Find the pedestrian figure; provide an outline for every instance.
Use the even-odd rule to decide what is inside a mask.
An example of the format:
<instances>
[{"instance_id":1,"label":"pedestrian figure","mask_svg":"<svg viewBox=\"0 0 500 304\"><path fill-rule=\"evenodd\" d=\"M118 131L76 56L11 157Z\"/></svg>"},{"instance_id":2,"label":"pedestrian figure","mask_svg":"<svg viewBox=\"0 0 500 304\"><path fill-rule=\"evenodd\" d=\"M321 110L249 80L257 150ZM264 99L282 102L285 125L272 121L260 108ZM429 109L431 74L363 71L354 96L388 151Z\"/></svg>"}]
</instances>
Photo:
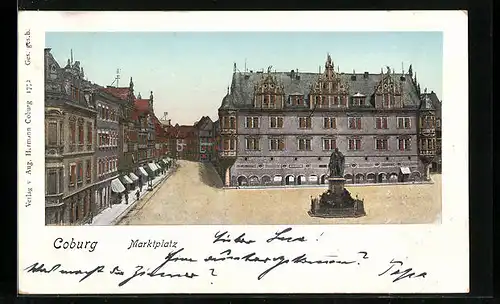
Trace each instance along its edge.
<instances>
[{"instance_id":1,"label":"pedestrian figure","mask_svg":"<svg viewBox=\"0 0 500 304\"><path fill-rule=\"evenodd\" d=\"M139 187L139 191L142 192L142 185L143 187L142 182Z\"/></svg>"},{"instance_id":2,"label":"pedestrian figure","mask_svg":"<svg viewBox=\"0 0 500 304\"><path fill-rule=\"evenodd\" d=\"M140 192L138 189L136 192L136 200L139 200Z\"/></svg>"},{"instance_id":3,"label":"pedestrian figure","mask_svg":"<svg viewBox=\"0 0 500 304\"><path fill-rule=\"evenodd\" d=\"M126 192L125 195L125 203L128 204L128 200L129 196L128 197L128 192Z\"/></svg>"}]
</instances>

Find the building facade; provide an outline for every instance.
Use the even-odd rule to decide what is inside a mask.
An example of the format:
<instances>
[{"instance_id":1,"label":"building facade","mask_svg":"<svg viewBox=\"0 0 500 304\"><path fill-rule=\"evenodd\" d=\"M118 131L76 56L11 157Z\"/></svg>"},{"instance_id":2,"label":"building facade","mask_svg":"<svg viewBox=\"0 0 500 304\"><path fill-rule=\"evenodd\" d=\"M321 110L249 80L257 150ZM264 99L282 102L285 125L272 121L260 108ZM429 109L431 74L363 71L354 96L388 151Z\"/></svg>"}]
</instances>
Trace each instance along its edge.
<instances>
[{"instance_id":1,"label":"building facade","mask_svg":"<svg viewBox=\"0 0 500 304\"><path fill-rule=\"evenodd\" d=\"M430 170L434 173L441 173L442 163L441 151L442 145L442 131L441 133L442 127L442 103L437 96L432 90L430 93L424 93L422 98L429 98L431 102L432 106L435 111L435 117L436 115L435 123L436 145L436 157L432 161Z\"/></svg>"},{"instance_id":2,"label":"building facade","mask_svg":"<svg viewBox=\"0 0 500 304\"><path fill-rule=\"evenodd\" d=\"M288 185L321 184L326 182L329 157L336 147L346 156L344 176L348 183L375 183L417 181L427 178L428 160L436 150L432 144L422 147L421 140L423 136L420 117L430 115L432 111L421 108L420 88L410 66L409 71L397 74L389 69L376 74L341 73L335 70L334 64L328 54L323 73L271 72L243 73L234 71L231 86L219 109L220 147L217 160L225 186L264 185ZM425 133L435 143L434 135Z\"/></svg>"},{"instance_id":3,"label":"building facade","mask_svg":"<svg viewBox=\"0 0 500 304\"><path fill-rule=\"evenodd\" d=\"M136 182L135 175L129 174L137 171L138 157L138 133L134 119L134 102L136 98L134 94L134 84L132 78L131 79L128 87L113 87L109 86L104 89L107 92L118 98L120 106L119 125L119 134L118 147L121 152L119 156L118 169L120 176L128 176Z\"/></svg>"},{"instance_id":4,"label":"building facade","mask_svg":"<svg viewBox=\"0 0 500 304\"><path fill-rule=\"evenodd\" d=\"M194 126L197 130L198 137L199 155L199 162L212 162L214 155L214 146L213 121L208 116L204 116L197 122L196 122Z\"/></svg>"},{"instance_id":5,"label":"building facade","mask_svg":"<svg viewBox=\"0 0 500 304\"><path fill-rule=\"evenodd\" d=\"M103 88L98 90L94 96L95 102L95 108L97 109L96 126L96 136L97 142L95 155L96 173L96 184L94 188L95 204L94 215L100 212L104 209L111 206L111 204L116 203L116 199L119 193L116 189L123 188L119 185L115 186L114 184L120 183L118 179L119 175L118 170L122 152L119 148L120 126L120 120L121 112L119 99Z\"/></svg>"},{"instance_id":6,"label":"building facade","mask_svg":"<svg viewBox=\"0 0 500 304\"><path fill-rule=\"evenodd\" d=\"M177 159L187 160L199 162L199 145L198 130L193 126L175 124L177 125L168 128L168 135L170 139L170 147L172 148L170 152L172 158Z\"/></svg>"},{"instance_id":7,"label":"building facade","mask_svg":"<svg viewBox=\"0 0 500 304\"><path fill-rule=\"evenodd\" d=\"M138 142L138 162L139 166L145 165L149 162L154 160L155 140L155 129L152 117L154 115L153 108L153 96L151 91L150 99L142 99L139 93L138 97L134 102L134 106L133 119L135 123L135 129L137 130Z\"/></svg>"},{"instance_id":8,"label":"building facade","mask_svg":"<svg viewBox=\"0 0 500 304\"><path fill-rule=\"evenodd\" d=\"M70 225L85 223L91 217L91 207L94 202L93 189L96 178L94 158L95 148L95 125L97 112L92 100L94 86L84 78L84 73L78 61L69 60L66 66L61 68L52 55L49 49L45 49L45 139L46 147L45 152L46 184L45 217L46 224Z\"/></svg>"}]
</instances>

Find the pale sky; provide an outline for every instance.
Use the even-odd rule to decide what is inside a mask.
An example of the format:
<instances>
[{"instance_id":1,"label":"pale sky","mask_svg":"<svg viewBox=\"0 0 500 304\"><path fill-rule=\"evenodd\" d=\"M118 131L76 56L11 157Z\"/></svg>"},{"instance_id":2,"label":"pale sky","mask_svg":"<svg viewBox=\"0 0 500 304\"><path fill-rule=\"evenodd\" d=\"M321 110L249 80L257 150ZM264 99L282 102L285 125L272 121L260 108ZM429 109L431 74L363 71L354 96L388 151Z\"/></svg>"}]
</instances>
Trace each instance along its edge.
<instances>
[{"instance_id":1,"label":"pale sky","mask_svg":"<svg viewBox=\"0 0 500 304\"><path fill-rule=\"evenodd\" d=\"M46 34L46 47L52 48L53 57L64 67L73 49L73 61L80 61L88 80L103 86L111 85L115 79L117 68L121 69L119 86L127 86L132 76L136 95L140 92L143 98L149 98L150 90L154 92L154 110L159 119L166 111L173 123L192 124L206 114L216 121L217 111L231 81L234 61L240 71L244 71L246 59L247 70L262 70L271 65L278 71L297 69L301 72L318 72L319 65L323 68L327 53L331 54L332 59L341 72L350 73L354 70L358 73L379 73L381 68L389 66L399 73L411 64L423 91L424 87L435 92L440 100L442 95L442 82L443 40L441 32L191 32L145 32L63 32Z\"/></svg>"}]
</instances>

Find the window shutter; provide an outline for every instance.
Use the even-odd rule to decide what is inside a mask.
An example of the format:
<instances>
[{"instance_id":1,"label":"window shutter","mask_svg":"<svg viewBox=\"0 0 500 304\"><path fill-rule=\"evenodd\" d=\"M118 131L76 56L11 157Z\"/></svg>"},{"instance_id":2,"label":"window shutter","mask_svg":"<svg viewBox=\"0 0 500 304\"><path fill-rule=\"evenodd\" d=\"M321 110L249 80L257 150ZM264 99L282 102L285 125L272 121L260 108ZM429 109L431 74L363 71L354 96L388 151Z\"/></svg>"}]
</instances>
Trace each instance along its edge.
<instances>
[{"instance_id":1,"label":"window shutter","mask_svg":"<svg viewBox=\"0 0 500 304\"><path fill-rule=\"evenodd\" d=\"M359 139L358 139L355 141L356 145L356 150L359 150L360 148L361 143Z\"/></svg>"},{"instance_id":2,"label":"window shutter","mask_svg":"<svg viewBox=\"0 0 500 304\"><path fill-rule=\"evenodd\" d=\"M354 144L352 139L349 139L349 149L352 150L354 149Z\"/></svg>"},{"instance_id":3,"label":"window shutter","mask_svg":"<svg viewBox=\"0 0 500 304\"><path fill-rule=\"evenodd\" d=\"M388 118L386 117L384 117L382 121L383 123L383 128L386 129L387 129L387 122Z\"/></svg>"},{"instance_id":4,"label":"window shutter","mask_svg":"<svg viewBox=\"0 0 500 304\"><path fill-rule=\"evenodd\" d=\"M361 129L361 118L356 118L356 127L357 129Z\"/></svg>"},{"instance_id":5,"label":"window shutter","mask_svg":"<svg viewBox=\"0 0 500 304\"><path fill-rule=\"evenodd\" d=\"M377 129L381 129L381 118L376 118L376 127Z\"/></svg>"}]
</instances>

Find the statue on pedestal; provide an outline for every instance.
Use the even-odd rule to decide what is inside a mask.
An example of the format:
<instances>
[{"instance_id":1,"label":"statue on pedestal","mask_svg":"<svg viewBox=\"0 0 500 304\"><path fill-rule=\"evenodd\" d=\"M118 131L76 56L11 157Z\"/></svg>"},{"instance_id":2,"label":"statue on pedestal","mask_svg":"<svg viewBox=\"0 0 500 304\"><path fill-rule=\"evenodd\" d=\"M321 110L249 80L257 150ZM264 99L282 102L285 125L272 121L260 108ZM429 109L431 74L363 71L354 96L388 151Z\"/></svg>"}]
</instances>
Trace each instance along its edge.
<instances>
[{"instance_id":1,"label":"statue on pedestal","mask_svg":"<svg viewBox=\"0 0 500 304\"><path fill-rule=\"evenodd\" d=\"M344 170L345 158L343 154L337 149L339 148L335 148L334 152L331 153L328 169L329 167L329 177L343 177Z\"/></svg>"}]
</instances>

